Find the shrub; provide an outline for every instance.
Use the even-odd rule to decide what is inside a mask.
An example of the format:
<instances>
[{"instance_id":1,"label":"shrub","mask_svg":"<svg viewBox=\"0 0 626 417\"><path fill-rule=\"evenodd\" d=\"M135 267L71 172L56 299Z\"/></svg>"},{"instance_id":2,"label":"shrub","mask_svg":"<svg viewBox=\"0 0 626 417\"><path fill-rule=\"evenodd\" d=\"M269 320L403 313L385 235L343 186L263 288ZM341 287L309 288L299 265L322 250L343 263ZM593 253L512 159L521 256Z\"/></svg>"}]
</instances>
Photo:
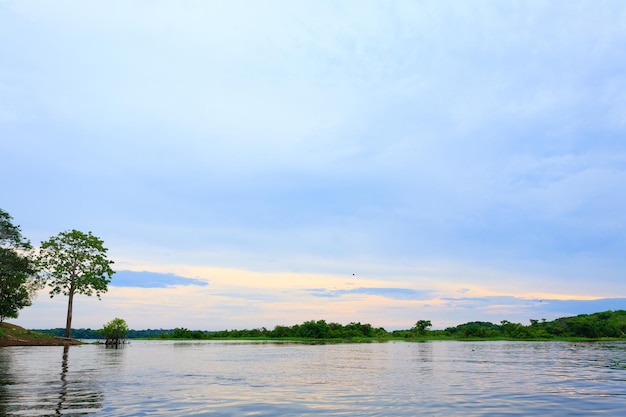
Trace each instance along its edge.
<instances>
[{"instance_id":1,"label":"shrub","mask_svg":"<svg viewBox=\"0 0 626 417\"><path fill-rule=\"evenodd\" d=\"M115 318L110 322L105 325L99 332L105 339L105 344L110 345L117 346L124 343L129 330L128 326L124 320L119 318Z\"/></svg>"}]
</instances>

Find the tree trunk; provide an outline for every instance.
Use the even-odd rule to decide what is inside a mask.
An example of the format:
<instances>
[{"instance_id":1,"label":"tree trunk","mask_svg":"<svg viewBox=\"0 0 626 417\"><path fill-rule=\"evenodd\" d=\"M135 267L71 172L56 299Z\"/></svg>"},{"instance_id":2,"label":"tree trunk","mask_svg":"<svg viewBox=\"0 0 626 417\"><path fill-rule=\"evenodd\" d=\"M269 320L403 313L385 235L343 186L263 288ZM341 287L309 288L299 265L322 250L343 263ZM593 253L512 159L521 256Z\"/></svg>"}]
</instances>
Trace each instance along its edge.
<instances>
[{"instance_id":1,"label":"tree trunk","mask_svg":"<svg viewBox=\"0 0 626 417\"><path fill-rule=\"evenodd\" d=\"M73 302L74 290L73 285L70 289L68 296L68 306L67 315L66 326L65 335L66 339L71 337L71 330L72 314Z\"/></svg>"}]
</instances>

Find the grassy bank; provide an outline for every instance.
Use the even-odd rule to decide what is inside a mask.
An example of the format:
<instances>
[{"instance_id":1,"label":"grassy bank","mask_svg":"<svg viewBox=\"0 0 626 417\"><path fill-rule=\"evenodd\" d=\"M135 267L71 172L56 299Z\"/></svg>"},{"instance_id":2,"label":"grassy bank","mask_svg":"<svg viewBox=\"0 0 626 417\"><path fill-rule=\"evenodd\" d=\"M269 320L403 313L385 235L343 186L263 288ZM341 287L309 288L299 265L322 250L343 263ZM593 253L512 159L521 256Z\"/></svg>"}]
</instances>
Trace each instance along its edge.
<instances>
[{"instance_id":1,"label":"grassy bank","mask_svg":"<svg viewBox=\"0 0 626 417\"><path fill-rule=\"evenodd\" d=\"M25 329L19 326L8 323L0 323L0 347L15 346L52 346L75 345L80 344L80 342L76 340L62 338Z\"/></svg>"}]
</instances>

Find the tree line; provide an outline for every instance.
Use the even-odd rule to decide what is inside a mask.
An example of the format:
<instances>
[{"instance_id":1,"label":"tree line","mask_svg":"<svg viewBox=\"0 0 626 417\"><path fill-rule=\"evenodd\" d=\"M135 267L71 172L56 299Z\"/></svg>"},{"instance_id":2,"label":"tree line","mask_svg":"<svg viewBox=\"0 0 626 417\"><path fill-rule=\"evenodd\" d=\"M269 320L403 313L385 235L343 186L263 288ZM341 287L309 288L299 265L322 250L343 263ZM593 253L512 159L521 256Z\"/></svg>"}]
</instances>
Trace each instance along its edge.
<instances>
[{"instance_id":1,"label":"tree line","mask_svg":"<svg viewBox=\"0 0 626 417\"><path fill-rule=\"evenodd\" d=\"M523 325L504 320L498 325L487 322L472 322L446 329L441 334L464 338L485 338L504 337L514 339L542 339L575 337L588 338L626 338L626 310L618 310L593 313L561 318L551 321L531 319L529 325Z\"/></svg>"},{"instance_id":2,"label":"tree line","mask_svg":"<svg viewBox=\"0 0 626 417\"><path fill-rule=\"evenodd\" d=\"M345 325L337 323L328 323L324 320L309 321L291 326L278 325L272 330L262 328L235 330L208 331L204 330L190 330L186 328L162 329L128 330L126 334L127 339L146 338L169 339L194 339L198 340L209 339L283 338L330 339L373 338L385 337L389 334L382 328L374 328L370 324L352 323ZM80 339L100 339L103 330L84 329L73 329L71 334ZM37 332L61 336L64 331L61 327L53 329L33 329Z\"/></svg>"},{"instance_id":3,"label":"tree line","mask_svg":"<svg viewBox=\"0 0 626 417\"><path fill-rule=\"evenodd\" d=\"M222 339L252 339L256 338L273 339L332 339L349 340L372 339L384 340L395 339L512 339L516 340L570 338L626 338L626 310L617 310L561 318L551 321L531 319L529 326L503 320L499 324L477 321L462 324L442 330L430 330L431 324L430 320L418 320L411 329L388 331L381 327L376 328L366 323L354 322L344 325L337 323L328 323L324 320L308 321L291 326L276 325L273 329L262 328L235 330L210 331L204 330L191 330L186 328L162 329L128 330L126 337L130 339L190 339L199 340ZM103 330L82 329L72 329L74 336L81 339L100 339ZM64 328L35 330L44 333L63 336Z\"/></svg>"}]
</instances>

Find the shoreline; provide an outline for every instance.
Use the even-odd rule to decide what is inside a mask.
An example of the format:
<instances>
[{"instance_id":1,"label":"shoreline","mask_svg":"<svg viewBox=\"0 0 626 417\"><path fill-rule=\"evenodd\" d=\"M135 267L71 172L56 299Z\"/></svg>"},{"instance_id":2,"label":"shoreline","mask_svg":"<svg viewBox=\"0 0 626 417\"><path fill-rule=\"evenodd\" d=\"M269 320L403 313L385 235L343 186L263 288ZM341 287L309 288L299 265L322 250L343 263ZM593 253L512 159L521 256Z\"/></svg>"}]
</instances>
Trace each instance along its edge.
<instances>
[{"instance_id":1,"label":"shoreline","mask_svg":"<svg viewBox=\"0 0 626 417\"><path fill-rule=\"evenodd\" d=\"M67 339L63 337L53 336L31 331L16 325L4 322L0 324L0 348L4 347L21 346L67 346L80 345L83 343L75 339Z\"/></svg>"}]
</instances>

